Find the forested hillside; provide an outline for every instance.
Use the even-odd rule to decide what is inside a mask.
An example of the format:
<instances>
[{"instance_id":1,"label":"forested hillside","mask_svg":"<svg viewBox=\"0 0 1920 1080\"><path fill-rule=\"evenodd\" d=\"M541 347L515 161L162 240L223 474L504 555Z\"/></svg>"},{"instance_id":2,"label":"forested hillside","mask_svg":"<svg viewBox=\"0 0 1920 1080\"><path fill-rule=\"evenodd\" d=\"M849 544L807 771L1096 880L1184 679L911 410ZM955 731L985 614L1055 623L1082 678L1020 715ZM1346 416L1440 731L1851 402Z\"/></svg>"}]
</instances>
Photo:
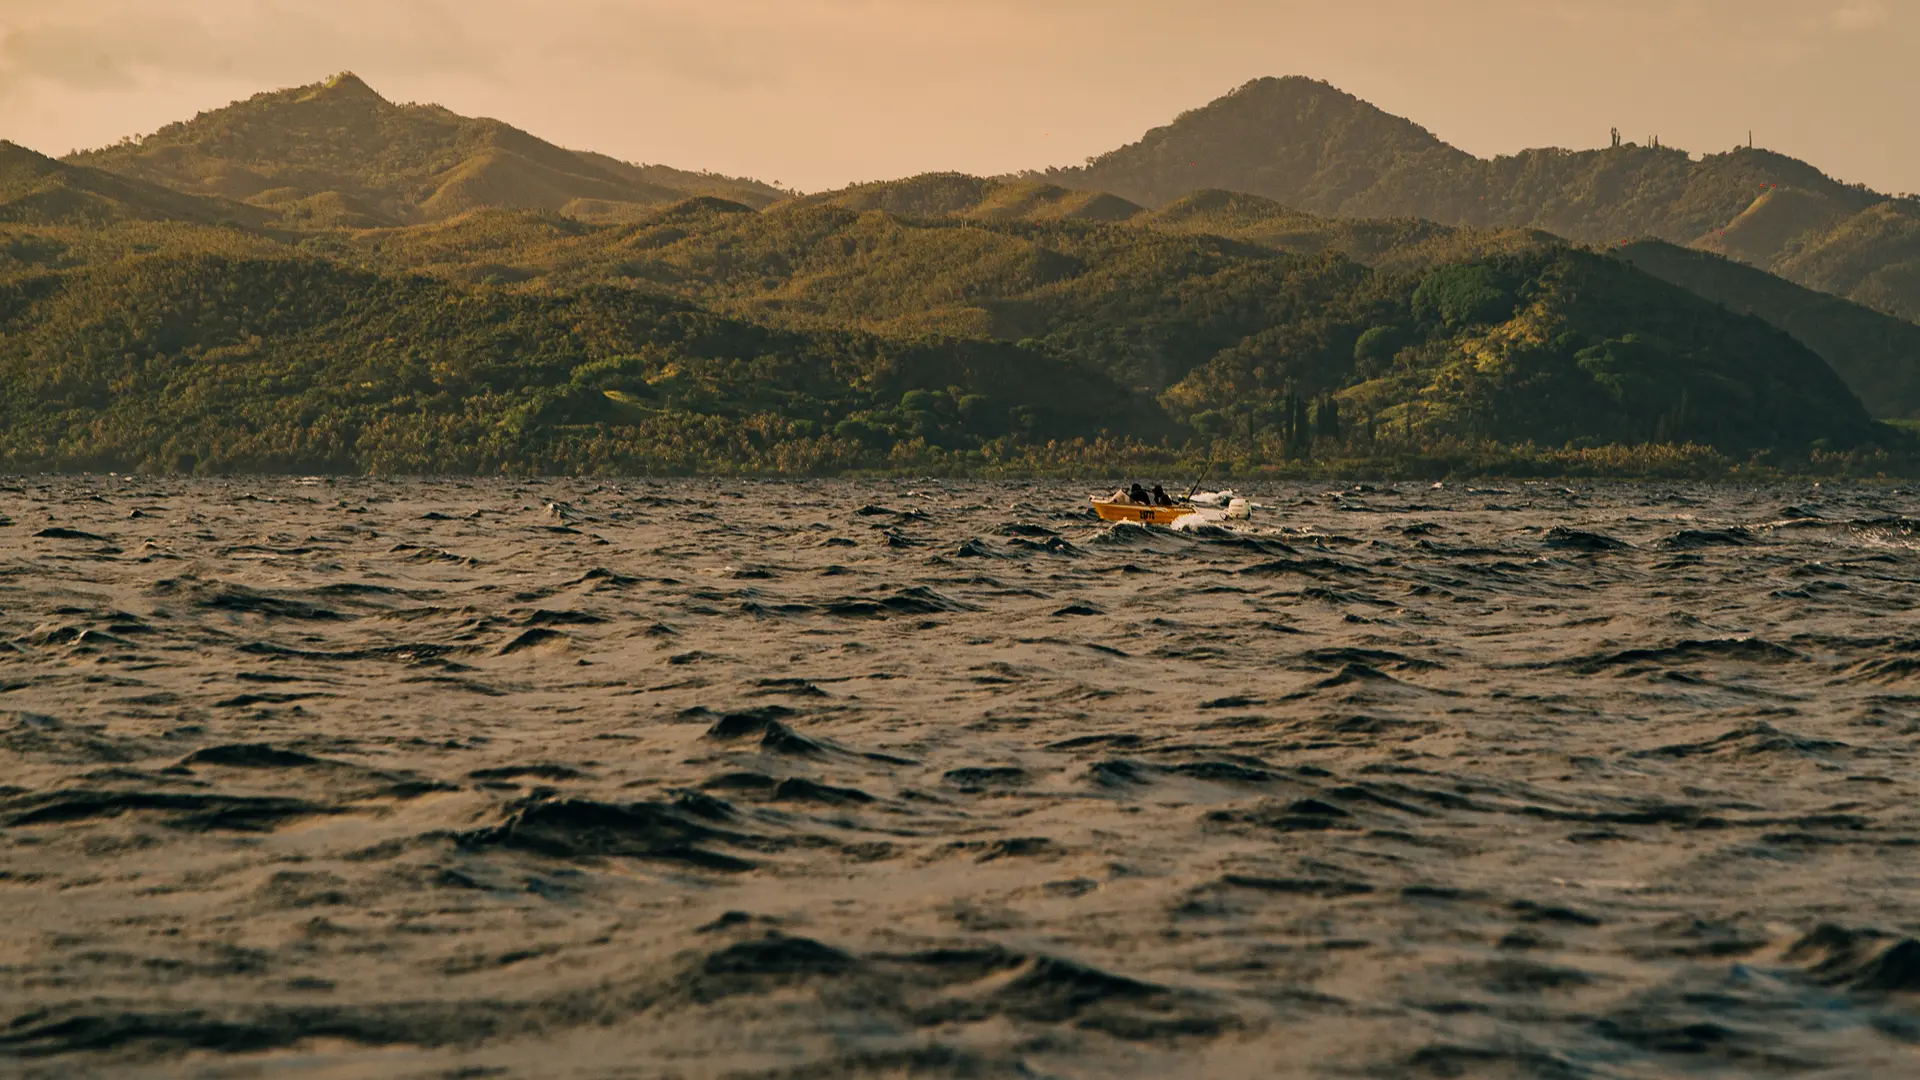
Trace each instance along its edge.
<instances>
[{"instance_id":1,"label":"forested hillside","mask_svg":"<svg viewBox=\"0 0 1920 1080\"><path fill-rule=\"evenodd\" d=\"M1762 318L1819 352L1877 415L1904 418L1920 417L1920 326L1827 293L1806 288L1721 256L1648 239L1610 250L1633 266L1732 310Z\"/></svg>"},{"instance_id":2,"label":"forested hillside","mask_svg":"<svg viewBox=\"0 0 1920 1080\"><path fill-rule=\"evenodd\" d=\"M812 206L758 214L738 205L695 199L633 226L598 227L528 214L479 214L436 227L366 232L274 256L232 249L233 230L177 227L160 251L11 275L0 293L0 453L12 468L379 470L813 471L915 461L984 465L1031 445L1090 439L1145 444L1223 436L1268 443L1275 458L1377 453L1419 456L1425 446L1467 440L1507 444L1706 443L1731 453L1855 446L1892 441L1827 365L1788 336L1608 258L1561 247L1452 263L1416 274L1372 270L1335 253L1302 257L1206 235L1176 235L1099 222L986 222ZM455 281L444 260L457 251L497 260L493 282Z\"/></svg>"},{"instance_id":3,"label":"forested hillside","mask_svg":"<svg viewBox=\"0 0 1920 1080\"><path fill-rule=\"evenodd\" d=\"M997 438L1059 439L1093 436L1111 426L1153 440L1173 431L1160 407L1051 355L989 342L898 342L850 332L797 333L767 329L625 288L537 294L465 289L429 278L380 276L313 259L154 255L64 274L17 278L0 288L1 458L14 467L198 470L492 471L496 470L811 471L884 455L897 435L929 437L952 449L975 449Z\"/></svg>"},{"instance_id":4,"label":"forested hillside","mask_svg":"<svg viewBox=\"0 0 1920 1080\"><path fill-rule=\"evenodd\" d=\"M158 184L59 162L12 143L0 140L0 223L43 226L64 225L98 227L121 221L186 221L204 223L228 222L261 227L272 221L271 213L227 199L183 193Z\"/></svg>"},{"instance_id":5,"label":"forested hillside","mask_svg":"<svg viewBox=\"0 0 1920 1080\"><path fill-rule=\"evenodd\" d=\"M1319 81L1291 78L1258 80L1082 167L1048 170L1043 179L1061 186L1109 192L1153 208L1210 188L1260 195L1291 207L1333 217L1418 218L1465 227L1537 229L1583 243L1606 244L1649 237L1725 254L1792 280L1910 320L1920 317L1920 199L1896 199L1834 180L1805 162L1761 149L1736 148L1695 158L1688 151L1627 141L1602 150L1539 149L1483 160L1447 145L1428 131Z\"/></svg>"},{"instance_id":6,"label":"forested hillside","mask_svg":"<svg viewBox=\"0 0 1920 1080\"><path fill-rule=\"evenodd\" d=\"M498 121L463 117L439 106L391 104L355 75L342 74L320 84L263 94L113 147L73 155L69 163L172 187L190 193L224 197L272 212L284 226L299 228L363 227L442 219L480 208L507 207L558 211L587 220L620 220L640 209L675 202L692 195L716 195L762 207L786 195L765 184L662 167L630 165L601 155L565 150Z\"/></svg>"},{"instance_id":7,"label":"forested hillside","mask_svg":"<svg viewBox=\"0 0 1920 1080\"><path fill-rule=\"evenodd\" d=\"M1843 461L1877 469L1915 454L1911 438L1868 417L1920 415L1919 328L1716 259L1660 245L1596 254L1538 228L1443 224L1412 214L1330 218L1251 192L1209 188L1138 201L1053 181L933 174L791 199L761 185L566 151L492 121L469 120L434 106L393 105L347 75L317 86L269 94L68 162L0 146L0 468L230 471L818 473L858 469L987 470L1096 467L1234 448L1245 466L1348 460L1375 471L1431 473L1434 462L1496 461L1537 471L1636 462ZM1335 97L1307 114L1318 136L1238 180L1295 186L1305 203L1380 195L1409 160L1454 170L1473 162L1419 129ZM1210 152L1229 159L1283 96L1261 90L1254 110Z\"/></svg>"}]
</instances>

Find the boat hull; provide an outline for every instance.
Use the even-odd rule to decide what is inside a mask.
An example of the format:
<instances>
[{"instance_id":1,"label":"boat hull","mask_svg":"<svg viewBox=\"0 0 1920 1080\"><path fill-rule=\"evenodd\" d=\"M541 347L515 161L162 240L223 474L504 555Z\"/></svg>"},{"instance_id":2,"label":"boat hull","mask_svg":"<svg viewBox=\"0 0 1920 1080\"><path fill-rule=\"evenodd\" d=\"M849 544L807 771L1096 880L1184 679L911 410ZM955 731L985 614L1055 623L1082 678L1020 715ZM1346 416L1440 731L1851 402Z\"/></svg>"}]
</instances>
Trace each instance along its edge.
<instances>
[{"instance_id":1,"label":"boat hull","mask_svg":"<svg viewBox=\"0 0 1920 1080\"><path fill-rule=\"evenodd\" d=\"M1093 500L1094 509L1102 520L1113 522L1131 522L1150 525L1167 525L1198 512L1197 508L1190 506L1165 507L1115 503L1098 500Z\"/></svg>"}]
</instances>

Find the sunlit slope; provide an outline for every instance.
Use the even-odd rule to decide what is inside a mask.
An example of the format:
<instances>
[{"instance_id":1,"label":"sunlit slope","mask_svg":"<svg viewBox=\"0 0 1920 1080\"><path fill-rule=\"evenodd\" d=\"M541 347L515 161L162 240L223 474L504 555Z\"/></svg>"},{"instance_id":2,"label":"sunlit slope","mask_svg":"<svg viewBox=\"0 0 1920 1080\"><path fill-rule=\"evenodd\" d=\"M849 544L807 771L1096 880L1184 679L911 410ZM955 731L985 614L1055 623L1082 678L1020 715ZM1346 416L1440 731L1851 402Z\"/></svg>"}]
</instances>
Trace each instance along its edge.
<instances>
[{"instance_id":1,"label":"sunlit slope","mask_svg":"<svg viewBox=\"0 0 1920 1080\"><path fill-rule=\"evenodd\" d=\"M1790 279L1909 319L1920 317L1920 204L1834 180L1809 163L1763 149L1741 148L1696 157L1683 150L1628 142L1602 150L1536 149L1484 160L1449 146L1419 126L1314 79L1258 79L1082 167L1050 170L1040 176L1049 183L1109 192L1154 208L1212 188L1261 196L1293 208L1333 218L1425 219L1447 225L1487 229L1526 228L1596 245L1649 238L1721 252Z\"/></svg>"},{"instance_id":2,"label":"sunlit slope","mask_svg":"<svg viewBox=\"0 0 1920 1080\"><path fill-rule=\"evenodd\" d=\"M277 209L323 197L331 204L289 214L290 224L320 227L388 225L443 218L479 208L580 209L592 215L616 217L636 207L658 206L698 194L718 194L761 206L785 197L778 190L756 182L622 163L601 155L566 150L498 121L463 117L439 106L392 104L350 73L319 84L264 94L165 128L142 140L75 155L70 161L198 194L215 195Z\"/></svg>"},{"instance_id":3,"label":"sunlit slope","mask_svg":"<svg viewBox=\"0 0 1920 1080\"><path fill-rule=\"evenodd\" d=\"M154 255L0 284L0 460L13 468L132 468L190 470L490 471L497 469L798 469L850 463L890 438L883 419L905 424L915 437L962 449L1007 436L1044 440L1095 435L1109 427L1154 440L1172 432L1159 406L1051 353L989 342L897 342L849 332L800 333L763 327L624 288L541 294L465 288L432 278L384 276L313 259Z\"/></svg>"},{"instance_id":4,"label":"sunlit slope","mask_svg":"<svg viewBox=\"0 0 1920 1080\"><path fill-rule=\"evenodd\" d=\"M996 439L1183 439L1195 433L1297 431L1299 402L1336 403L1348 430L1389 430L1411 439L1559 443L1694 441L1736 451L1856 445L1882 438L1856 397L1815 353L1761 321L1711 304L1616 260L1560 247L1453 263L1412 274L1377 271L1336 254L1292 255L1206 236L1180 236L1096 223L933 222L823 207L767 215L712 201L684 204L647 227L592 228L559 216L475 215L443 227L356 233L365 246L342 253L392 266L382 274L310 257L139 254L59 273L19 274L0 287L0 373L5 374L4 449L15 467L391 469L831 467L875 459L904 444L977 449ZM436 260L480 248L505 261L535 250L574 259L568 268L504 287L407 274L399 256Z\"/></svg>"},{"instance_id":5,"label":"sunlit slope","mask_svg":"<svg viewBox=\"0 0 1920 1080\"><path fill-rule=\"evenodd\" d=\"M260 226L272 217L259 209L222 198L187 195L161 185L56 161L10 142L0 141L0 224L99 227L127 221L176 221Z\"/></svg>"}]
</instances>

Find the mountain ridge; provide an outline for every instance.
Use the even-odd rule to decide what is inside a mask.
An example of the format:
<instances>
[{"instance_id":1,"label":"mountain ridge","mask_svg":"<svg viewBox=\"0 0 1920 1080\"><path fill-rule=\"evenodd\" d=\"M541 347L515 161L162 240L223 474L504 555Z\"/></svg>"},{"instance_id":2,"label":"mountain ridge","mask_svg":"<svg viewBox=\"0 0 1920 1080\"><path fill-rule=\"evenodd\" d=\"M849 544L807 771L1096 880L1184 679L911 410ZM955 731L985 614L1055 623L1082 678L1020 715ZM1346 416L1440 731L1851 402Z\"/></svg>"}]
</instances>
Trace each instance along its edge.
<instances>
[{"instance_id":1,"label":"mountain ridge","mask_svg":"<svg viewBox=\"0 0 1920 1080\"><path fill-rule=\"evenodd\" d=\"M1805 287L1709 251L1686 248L1656 240L1644 240L1608 250L1610 254L1643 271L1736 312L1760 317L1818 352L1879 416L1920 417L1920 326L1839 297Z\"/></svg>"},{"instance_id":2,"label":"mountain ridge","mask_svg":"<svg viewBox=\"0 0 1920 1080\"><path fill-rule=\"evenodd\" d=\"M473 287L393 263L379 270L301 252L204 254L179 246L99 264L0 280L0 460L16 468L408 471L837 469L985 461L1035 448L1069 457L1150 448L1164 438L1244 438L1275 460L1323 452L1416 456L1435 446L1707 446L1743 454L1902 446L1819 356L1788 335L1608 257L1569 246L1448 264L1419 277L1371 271L1336 254L1290 257L1200 235L1144 243L1138 231L1105 223L945 223L823 206L764 216L712 201L663 212L652 226L572 228L619 262L552 288ZM909 318L941 303L1024 309L1022 340L1007 331L874 332L853 317L880 306ZM693 287L666 295L626 283L640 251ZM754 245L790 274L784 283L714 256ZM770 322L763 302L813 304L821 318ZM957 278L950 254L998 248ZM870 255L884 255L891 272L873 280Z\"/></svg>"},{"instance_id":3,"label":"mountain ridge","mask_svg":"<svg viewBox=\"0 0 1920 1080\"><path fill-rule=\"evenodd\" d=\"M1029 177L1059 185L1106 191L1151 207L1206 188L1255 194L1322 216L1372 218L1416 217L1455 227L1540 229L1581 243L1604 245L1648 237L1729 255L1803 285L1839 295L1909 320L1920 319L1920 200L1889 196L1834 179L1809 163L1768 150L1743 147L1695 159L1683 150L1624 142L1599 150L1532 149L1484 160L1453 147L1411 120L1394 116L1324 82L1294 77L1256 80L1080 167L1047 169Z\"/></svg>"},{"instance_id":4,"label":"mountain ridge","mask_svg":"<svg viewBox=\"0 0 1920 1080\"><path fill-rule=\"evenodd\" d=\"M1468 225L1405 214L1335 218L1234 188L1199 187L1158 204L1048 178L933 173L796 198L756 184L567 150L504 123L388 101L355 76L269 93L64 162L0 146L0 457L22 467L763 470L967 468L994 461L1089 462L1225 439L1272 463L1327 456L1412 463L1464 453L1532 463L1617 460L1606 447L1661 447L1640 459L1686 462L1729 453L1873 467L1920 445L1872 417L1920 400L1913 327L1711 256L1608 255L1476 209ZM1487 164L1324 84L1283 79L1191 115L1150 140L1196 167L1244 158L1251 133L1289 124L1310 134L1240 175L1336 206L1369 199L1390 210L1406 177L1471 173ZM1522 208L1584 175L1592 197L1654 193L1627 210L1716 222L1728 185L1647 187L1688 159L1674 151L1631 148L1598 174L1572 153L1505 164ZM1845 191L1796 187L1748 201L1713 240L1746 251L1854 209ZM1850 248L1798 247L1797 256L1849 271ZM1229 121L1191 139L1192 115Z\"/></svg>"},{"instance_id":5,"label":"mountain ridge","mask_svg":"<svg viewBox=\"0 0 1920 1080\"><path fill-rule=\"evenodd\" d=\"M784 200L788 193L755 181L621 162L604 155L567 150L498 120L464 117L438 105L394 104L349 71L319 83L263 93L110 147L77 152L63 161L200 195L226 198L289 216L288 225L365 227L437 220L479 207L562 211L571 206L581 217L615 219L694 195L717 195L760 207Z\"/></svg>"},{"instance_id":6,"label":"mountain ridge","mask_svg":"<svg viewBox=\"0 0 1920 1080\"><path fill-rule=\"evenodd\" d=\"M187 194L159 184L62 162L8 141L0 140L0 222L46 225L76 224L97 226L116 221L185 221L207 224L229 223L263 227L271 221L272 214L228 199Z\"/></svg>"}]
</instances>

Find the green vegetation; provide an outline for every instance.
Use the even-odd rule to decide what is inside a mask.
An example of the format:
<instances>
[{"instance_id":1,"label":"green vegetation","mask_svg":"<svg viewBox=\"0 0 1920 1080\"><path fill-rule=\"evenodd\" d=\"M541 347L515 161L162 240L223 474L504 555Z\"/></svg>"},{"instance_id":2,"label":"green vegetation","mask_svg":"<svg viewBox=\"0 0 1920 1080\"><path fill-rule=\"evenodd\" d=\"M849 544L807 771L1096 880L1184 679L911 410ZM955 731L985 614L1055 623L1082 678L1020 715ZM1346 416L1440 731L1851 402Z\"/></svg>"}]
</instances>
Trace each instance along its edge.
<instances>
[{"instance_id":1,"label":"green vegetation","mask_svg":"<svg viewBox=\"0 0 1920 1080\"><path fill-rule=\"evenodd\" d=\"M161 185L90 169L69 166L6 141L0 141L0 223L19 225L98 227L122 221L177 221L262 226L271 216L261 210L225 199L203 197L177 192Z\"/></svg>"},{"instance_id":2,"label":"green vegetation","mask_svg":"<svg viewBox=\"0 0 1920 1080\"><path fill-rule=\"evenodd\" d=\"M341 74L321 84L262 94L113 147L74 155L68 163L193 193L245 203L290 228L370 227L448 218L477 208L508 207L551 210L593 220L623 220L640 210L676 202L693 195L715 195L761 207L786 197L783 191L757 182L621 162L602 155L567 151L495 120L463 118L441 107L391 104L352 74Z\"/></svg>"},{"instance_id":3,"label":"green vegetation","mask_svg":"<svg viewBox=\"0 0 1920 1080\"><path fill-rule=\"evenodd\" d=\"M10 468L349 471L811 472L895 467L944 470L1036 469L1165 455L1193 438L1236 438L1279 461L1333 458L1411 462L1450 446L1562 446L1691 441L1733 454L1905 444L1874 424L1833 372L1793 339L1604 257L1564 248L1441 267L1423 276L1376 272L1337 255L1293 256L1201 236L1174 236L1097 223L997 224L802 207L766 215L695 202L633 227L590 227L532 216L474 217L442 227L335 237L336 257L234 250L233 231L173 226L164 248L60 270L18 271L0 289L0 455ZM405 271L408 256L444 267L450 229L518 284L477 285ZM532 250L553 259L541 277L513 261ZM347 266L360 258L388 263L384 272Z\"/></svg>"},{"instance_id":4,"label":"green vegetation","mask_svg":"<svg viewBox=\"0 0 1920 1080\"><path fill-rule=\"evenodd\" d=\"M1418 219L1477 229L1531 228L1583 243L1602 245L1648 237L1727 255L1809 287L1841 296L1904 319L1920 319L1920 199L1890 197L1834 180L1805 162L1764 150L1740 148L1695 159L1680 149L1627 143L1598 151L1539 149L1484 161L1446 144L1425 129L1315 80L1260 79L1080 168L1051 170L1036 178L1065 187L1110 192L1148 207L1166 206L1208 188L1258 195L1307 212L1341 218Z\"/></svg>"},{"instance_id":5,"label":"green vegetation","mask_svg":"<svg viewBox=\"0 0 1920 1080\"><path fill-rule=\"evenodd\" d=\"M0 288L0 370L5 372L0 454L10 468L430 472L513 471L812 471L883 462L894 446L981 452L1000 442L1085 438L1117 423L1143 438L1171 432L1163 412L1096 375L1017 347L987 342L894 342L850 332L798 333L770 330L626 289L597 288L565 295L469 290L431 279L383 277L312 259L249 260L168 255L139 257L90 271L16 279Z\"/></svg>"},{"instance_id":6,"label":"green vegetation","mask_svg":"<svg viewBox=\"0 0 1920 1080\"><path fill-rule=\"evenodd\" d=\"M1812 290L1719 256L1656 241L1641 241L1609 251L1633 266L1730 309L1760 317L1819 352L1877 416L1890 419L1920 417L1920 326L1828 294Z\"/></svg>"},{"instance_id":7,"label":"green vegetation","mask_svg":"<svg viewBox=\"0 0 1920 1080\"><path fill-rule=\"evenodd\" d=\"M349 76L321 86L270 94L66 164L12 149L0 158L0 460L5 469L708 473L1166 471L1218 453L1227 471L1426 476L1456 471L1687 476L1796 467L1858 473L1904 470L1920 441L1872 420L1853 391L1814 351L1713 291L1735 289L1724 272L1649 272L1528 229L1457 228L1408 217L1366 221L1324 219L1251 195L1201 191L1156 209L1049 182L931 175L770 204L771 188L563 151L511 129L426 106L393 106ZM1863 358L1851 377L1895 388L1905 340L1867 341L1873 314L1850 307L1817 315L1827 348ZM1411 147L1425 134L1404 128L1383 143L1350 116L1340 137Z\"/></svg>"}]
</instances>

